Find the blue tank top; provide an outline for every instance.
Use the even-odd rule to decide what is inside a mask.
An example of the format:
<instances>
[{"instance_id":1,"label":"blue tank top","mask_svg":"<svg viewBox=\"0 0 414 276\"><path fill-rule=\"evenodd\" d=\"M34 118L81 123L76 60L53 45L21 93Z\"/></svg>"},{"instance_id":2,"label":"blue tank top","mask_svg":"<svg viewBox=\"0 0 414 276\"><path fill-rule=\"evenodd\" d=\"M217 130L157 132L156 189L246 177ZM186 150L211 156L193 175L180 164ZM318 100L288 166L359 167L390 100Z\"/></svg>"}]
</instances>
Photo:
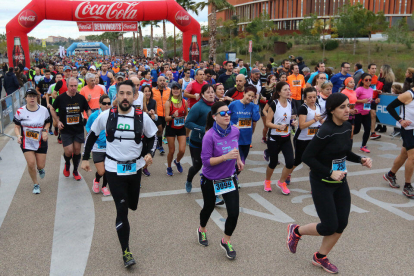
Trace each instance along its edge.
<instances>
[{"instance_id":1,"label":"blue tank top","mask_svg":"<svg viewBox=\"0 0 414 276\"><path fill-rule=\"evenodd\" d=\"M106 90L105 92L107 93L110 86L110 80L108 76L107 77L108 72L107 70L107 73L104 75L103 76L100 72L100 75L104 83L105 88L106 86Z\"/></svg>"}]
</instances>

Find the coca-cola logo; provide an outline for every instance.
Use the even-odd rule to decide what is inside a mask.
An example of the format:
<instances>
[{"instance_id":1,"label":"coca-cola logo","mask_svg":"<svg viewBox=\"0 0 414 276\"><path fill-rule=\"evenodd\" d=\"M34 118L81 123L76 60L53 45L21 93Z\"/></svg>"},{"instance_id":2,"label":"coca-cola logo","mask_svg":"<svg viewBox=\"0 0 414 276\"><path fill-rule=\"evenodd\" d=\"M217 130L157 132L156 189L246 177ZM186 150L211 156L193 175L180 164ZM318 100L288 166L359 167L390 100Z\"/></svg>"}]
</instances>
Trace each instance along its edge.
<instances>
[{"instance_id":1,"label":"coca-cola logo","mask_svg":"<svg viewBox=\"0 0 414 276\"><path fill-rule=\"evenodd\" d=\"M21 26L28 28L30 28L36 25L37 20L37 16L35 12L31 10L25 10L21 12L18 18L18 21Z\"/></svg>"},{"instance_id":2,"label":"coca-cola logo","mask_svg":"<svg viewBox=\"0 0 414 276\"><path fill-rule=\"evenodd\" d=\"M182 26L188 26L190 24L191 20L190 16L186 11L182 10L181 10L177 12L175 16L176 23Z\"/></svg>"},{"instance_id":3,"label":"coca-cola logo","mask_svg":"<svg viewBox=\"0 0 414 276\"><path fill-rule=\"evenodd\" d=\"M193 51L190 51L190 55L199 55L199 51L197 50Z\"/></svg>"},{"instance_id":4,"label":"coca-cola logo","mask_svg":"<svg viewBox=\"0 0 414 276\"><path fill-rule=\"evenodd\" d=\"M135 24L124 24L123 27L126 28L130 29L134 29L138 26Z\"/></svg>"},{"instance_id":5,"label":"coca-cola logo","mask_svg":"<svg viewBox=\"0 0 414 276\"><path fill-rule=\"evenodd\" d=\"M81 2L77 7L75 11L75 18L80 19L90 19L90 18L103 20L107 19L111 20L112 19L135 19L137 16L137 5L141 2L114 2L111 4L104 4L103 2L90 4L92 2Z\"/></svg>"},{"instance_id":6,"label":"coca-cola logo","mask_svg":"<svg viewBox=\"0 0 414 276\"><path fill-rule=\"evenodd\" d=\"M78 28L81 30L92 30L92 24L78 24Z\"/></svg>"}]
</instances>

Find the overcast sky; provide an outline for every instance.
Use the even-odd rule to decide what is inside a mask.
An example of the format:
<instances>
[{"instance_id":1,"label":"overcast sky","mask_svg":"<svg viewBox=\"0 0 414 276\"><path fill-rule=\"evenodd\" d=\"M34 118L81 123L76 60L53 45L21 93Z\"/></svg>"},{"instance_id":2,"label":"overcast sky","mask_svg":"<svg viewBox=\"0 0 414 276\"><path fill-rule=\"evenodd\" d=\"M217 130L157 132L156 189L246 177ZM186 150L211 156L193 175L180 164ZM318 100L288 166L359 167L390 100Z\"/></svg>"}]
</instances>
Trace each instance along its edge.
<instances>
[{"instance_id":1,"label":"overcast sky","mask_svg":"<svg viewBox=\"0 0 414 276\"><path fill-rule=\"evenodd\" d=\"M31 31L28 35L38 38L46 38L49 36L57 36L70 37L75 39L82 35L101 34L101 32L79 32L76 22L64 21L44 20ZM6 32L5 28L6 24L24 8L31 1L27 0L0 0L2 8L0 11L0 33L4 33ZM190 12L190 13L199 23L203 25L207 24L207 8L199 12L199 17ZM174 25L168 22L166 25L167 31L167 36L173 35L173 29ZM159 28L154 28L154 35L162 36L162 24ZM148 27L143 29L143 35L150 35L150 28ZM132 36L132 32L126 34L126 36ZM201 2L201 0L194 0L197 2ZM180 32L177 28L175 32Z\"/></svg>"}]
</instances>

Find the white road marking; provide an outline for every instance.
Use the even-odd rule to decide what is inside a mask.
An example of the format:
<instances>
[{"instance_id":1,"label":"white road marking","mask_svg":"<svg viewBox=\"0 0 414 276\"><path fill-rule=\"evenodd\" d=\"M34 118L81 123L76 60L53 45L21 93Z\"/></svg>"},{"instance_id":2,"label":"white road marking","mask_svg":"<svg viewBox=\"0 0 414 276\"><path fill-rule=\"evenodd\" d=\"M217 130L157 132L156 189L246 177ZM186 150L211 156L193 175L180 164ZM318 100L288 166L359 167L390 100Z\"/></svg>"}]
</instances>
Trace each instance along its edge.
<instances>
[{"instance_id":1,"label":"white road marking","mask_svg":"<svg viewBox=\"0 0 414 276\"><path fill-rule=\"evenodd\" d=\"M62 173L65 162L62 155L59 173L59 180L57 198L51 261L50 271L50 275L84 275L90 250L94 230L95 216L94 204L89 187L84 180L76 181L71 175L67 179Z\"/></svg>"},{"instance_id":2,"label":"white road marking","mask_svg":"<svg viewBox=\"0 0 414 276\"><path fill-rule=\"evenodd\" d=\"M20 148L20 145L14 140L10 139L0 153L2 159L0 162L1 167L0 174L0 229L16 191L26 167L26 163L25 158ZM26 184L31 186L31 183Z\"/></svg>"}]
</instances>

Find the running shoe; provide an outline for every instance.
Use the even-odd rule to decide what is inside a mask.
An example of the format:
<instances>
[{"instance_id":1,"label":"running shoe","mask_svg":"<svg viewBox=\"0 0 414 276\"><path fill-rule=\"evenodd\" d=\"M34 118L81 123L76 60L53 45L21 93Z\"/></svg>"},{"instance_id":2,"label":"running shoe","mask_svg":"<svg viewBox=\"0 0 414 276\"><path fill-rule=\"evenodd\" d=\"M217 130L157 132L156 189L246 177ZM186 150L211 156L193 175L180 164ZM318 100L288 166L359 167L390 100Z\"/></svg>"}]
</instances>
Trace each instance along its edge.
<instances>
[{"instance_id":1,"label":"running shoe","mask_svg":"<svg viewBox=\"0 0 414 276\"><path fill-rule=\"evenodd\" d=\"M317 258L316 253L314 253L312 261L312 264L316 266L321 267L326 271L330 273L334 274L338 273L338 269L335 265L331 264L329 260L326 256L322 258Z\"/></svg>"},{"instance_id":2,"label":"running shoe","mask_svg":"<svg viewBox=\"0 0 414 276\"><path fill-rule=\"evenodd\" d=\"M131 253L127 248L124 252L123 257L124 262L124 266L127 268L131 266L136 264L136 262L133 257Z\"/></svg>"},{"instance_id":3,"label":"running shoe","mask_svg":"<svg viewBox=\"0 0 414 276\"><path fill-rule=\"evenodd\" d=\"M369 151L365 145L364 147L360 147L360 151L362 151L366 153L370 153L370 149Z\"/></svg>"},{"instance_id":4,"label":"running shoe","mask_svg":"<svg viewBox=\"0 0 414 276\"><path fill-rule=\"evenodd\" d=\"M150 176L150 173L147 168L144 168L142 171L143 174L148 177Z\"/></svg>"},{"instance_id":5,"label":"running shoe","mask_svg":"<svg viewBox=\"0 0 414 276\"><path fill-rule=\"evenodd\" d=\"M188 181L185 183L185 188L188 193L190 193L192 189L192 183Z\"/></svg>"},{"instance_id":6,"label":"running shoe","mask_svg":"<svg viewBox=\"0 0 414 276\"><path fill-rule=\"evenodd\" d=\"M396 182L396 176L394 176L392 177L387 174L389 173L386 173L383 175L384 181L385 179L388 183L390 187L395 188L400 188L400 184L399 186Z\"/></svg>"},{"instance_id":7,"label":"running shoe","mask_svg":"<svg viewBox=\"0 0 414 276\"><path fill-rule=\"evenodd\" d=\"M288 234L286 243L287 245L287 247L291 253L296 253L296 250L299 239L300 241L300 236L297 235L294 231L295 229L299 227L299 225L295 224L289 224L287 228Z\"/></svg>"},{"instance_id":8,"label":"running shoe","mask_svg":"<svg viewBox=\"0 0 414 276\"><path fill-rule=\"evenodd\" d=\"M163 147L161 146L157 149L159 150L161 155L164 155L165 153L165 151Z\"/></svg>"},{"instance_id":9,"label":"running shoe","mask_svg":"<svg viewBox=\"0 0 414 276\"><path fill-rule=\"evenodd\" d=\"M265 180L264 183L264 191L269 192L273 191L272 190L271 185L271 181L269 180Z\"/></svg>"},{"instance_id":10,"label":"running shoe","mask_svg":"<svg viewBox=\"0 0 414 276\"><path fill-rule=\"evenodd\" d=\"M396 131L393 131L390 135L393 137L397 137L401 135L400 131L394 130Z\"/></svg>"},{"instance_id":11,"label":"running shoe","mask_svg":"<svg viewBox=\"0 0 414 276\"><path fill-rule=\"evenodd\" d=\"M182 173L183 171L183 169L179 161L178 163L175 158L174 163L176 166L179 173Z\"/></svg>"},{"instance_id":12,"label":"running shoe","mask_svg":"<svg viewBox=\"0 0 414 276\"><path fill-rule=\"evenodd\" d=\"M223 205L224 204L224 200L218 196L216 196L215 205Z\"/></svg>"},{"instance_id":13,"label":"running shoe","mask_svg":"<svg viewBox=\"0 0 414 276\"><path fill-rule=\"evenodd\" d=\"M232 260L236 258L236 252L233 248L233 247L230 242L223 243L223 240L221 240L220 244L223 249L225 250L227 258L232 259Z\"/></svg>"},{"instance_id":14,"label":"running shoe","mask_svg":"<svg viewBox=\"0 0 414 276\"><path fill-rule=\"evenodd\" d=\"M49 130L49 135L54 135L54 132L51 130Z\"/></svg>"},{"instance_id":15,"label":"running shoe","mask_svg":"<svg viewBox=\"0 0 414 276\"><path fill-rule=\"evenodd\" d=\"M268 152L268 149L264 150L263 154L264 152L264 160L268 162L269 162L270 158L270 156Z\"/></svg>"},{"instance_id":16,"label":"running shoe","mask_svg":"<svg viewBox=\"0 0 414 276\"><path fill-rule=\"evenodd\" d=\"M189 141L190 141L189 137L186 137L186 145L189 146Z\"/></svg>"},{"instance_id":17,"label":"running shoe","mask_svg":"<svg viewBox=\"0 0 414 276\"><path fill-rule=\"evenodd\" d=\"M38 184L34 184L33 191L32 190L33 194L40 194L41 190L40 189L40 185Z\"/></svg>"},{"instance_id":18,"label":"running shoe","mask_svg":"<svg viewBox=\"0 0 414 276\"><path fill-rule=\"evenodd\" d=\"M69 168L70 170L70 165L65 164L65 166L63 172L63 173L65 177L69 177L70 173Z\"/></svg>"},{"instance_id":19,"label":"running shoe","mask_svg":"<svg viewBox=\"0 0 414 276\"><path fill-rule=\"evenodd\" d=\"M282 194L287 195L291 194L290 193L290 190L287 188L286 183L287 182L281 183L279 180L277 185L281 190Z\"/></svg>"},{"instance_id":20,"label":"running shoe","mask_svg":"<svg viewBox=\"0 0 414 276\"><path fill-rule=\"evenodd\" d=\"M104 196L107 197L105 196L110 196L111 194L108 188L109 187L102 187L101 191Z\"/></svg>"},{"instance_id":21,"label":"running shoe","mask_svg":"<svg viewBox=\"0 0 414 276\"><path fill-rule=\"evenodd\" d=\"M57 141L59 144L62 144L62 140L61 140L60 136L58 136Z\"/></svg>"},{"instance_id":22,"label":"running shoe","mask_svg":"<svg viewBox=\"0 0 414 276\"><path fill-rule=\"evenodd\" d=\"M162 141L164 144L168 144L168 142L166 138L164 136L162 140Z\"/></svg>"},{"instance_id":23,"label":"running shoe","mask_svg":"<svg viewBox=\"0 0 414 276\"><path fill-rule=\"evenodd\" d=\"M45 176L45 169L40 169L38 170L39 176L42 180Z\"/></svg>"},{"instance_id":24,"label":"running shoe","mask_svg":"<svg viewBox=\"0 0 414 276\"><path fill-rule=\"evenodd\" d=\"M265 137L262 137L261 141L263 142L261 143L267 144L267 141Z\"/></svg>"},{"instance_id":25,"label":"running shoe","mask_svg":"<svg viewBox=\"0 0 414 276\"><path fill-rule=\"evenodd\" d=\"M291 175L290 173L286 179L285 183L288 185L290 185L291 179Z\"/></svg>"},{"instance_id":26,"label":"running shoe","mask_svg":"<svg viewBox=\"0 0 414 276\"><path fill-rule=\"evenodd\" d=\"M201 246L208 246L208 241L207 239L206 232L200 232L198 227L197 231L198 237L198 241Z\"/></svg>"},{"instance_id":27,"label":"running shoe","mask_svg":"<svg viewBox=\"0 0 414 276\"><path fill-rule=\"evenodd\" d=\"M94 178L93 182L92 191L97 194L98 193L100 192L99 186L99 182L96 181L96 178Z\"/></svg>"},{"instance_id":28,"label":"running shoe","mask_svg":"<svg viewBox=\"0 0 414 276\"><path fill-rule=\"evenodd\" d=\"M173 171L171 167L168 167L166 173L167 171L167 175L169 176L173 176L173 174L174 176Z\"/></svg>"},{"instance_id":29,"label":"running shoe","mask_svg":"<svg viewBox=\"0 0 414 276\"><path fill-rule=\"evenodd\" d=\"M372 140L376 140L381 138L381 135L379 135L374 132L370 135L370 139Z\"/></svg>"},{"instance_id":30,"label":"running shoe","mask_svg":"<svg viewBox=\"0 0 414 276\"><path fill-rule=\"evenodd\" d=\"M77 171L73 171L73 176L75 180L80 181L82 178Z\"/></svg>"},{"instance_id":31,"label":"running shoe","mask_svg":"<svg viewBox=\"0 0 414 276\"><path fill-rule=\"evenodd\" d=\"M54 134L56 136L58 136L58 131L55 127Z\"/></svg>"},{"instance_id":32,"label":"running shoe","mask_svg":"<svg viewBox=\"0 0 414 276\"><path fill-rule=\"evenodd\" d=\"M404 195L410 198L414 197L414 190L412 186L410 184L408 187L404 187L403 192Z\"/></svg>"}]
</instances>

